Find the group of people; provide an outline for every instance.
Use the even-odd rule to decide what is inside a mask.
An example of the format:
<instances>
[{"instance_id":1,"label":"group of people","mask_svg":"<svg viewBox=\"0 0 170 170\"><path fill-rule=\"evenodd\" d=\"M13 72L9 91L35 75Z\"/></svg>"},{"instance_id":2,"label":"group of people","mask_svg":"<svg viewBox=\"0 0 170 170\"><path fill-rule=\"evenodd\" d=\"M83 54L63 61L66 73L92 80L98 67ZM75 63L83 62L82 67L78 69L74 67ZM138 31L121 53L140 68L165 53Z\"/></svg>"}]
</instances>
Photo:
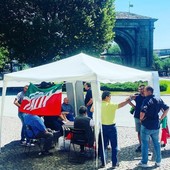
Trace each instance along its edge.
<instances>
[{"instance_id":1,"label":"group of people","mask_svg":"<svg viewBox=\"0 0 170 170\"><path fill-rule=\"evenodd\" d=\"M15 97L14 103L18 108L18 117L20 118L22 125L21 133L21 137L20 144L23 145L29 145L34 146L34 145L32 142L31 144L29 138L36 137L37 139L41 138L44 138L45 140L43 148L43 150L40 154L46 155L50 155L53 154L48 151L52 148L53 141L54 143L56 140L56 132L46 127L42 118L36 115L33 115L20 112L19 109L20 107L26 92L28 88L27 84L25 87L24 85L23 91L22 91L18 93L16 99ZM31 130L27 131L27 126L31 126Z\"/></svg>"},{"instance_id":2,"label":"group of people","mask_svg":"<svg viewBox=\"0 0 170 170\"><path fill-rule=\"evenodd\" d=\"M147 86L141 85L139 88L139 93L129 97L123 102L118 104L111 103L111 96L110 92L103 92L102 96L101 117L102 129L104 145L104 151L106 151L109 142L110 140L112 151L112 169L114 169L118 166L117 157L117 146L118 148L117 139L117 133L115 123L116 125L115 119L115 115L116 109L120 108L126 105L126 104L130 104L134 109L134 116L135 120L136 130L138 132L139 146L136 150L138 152L142 151L142 159L137 166L144 167L148 167L147 162L148 164L148 144L150 139L152 139L155 151L156 156L155 165L159 167L161 164L161 150L159 136L160 123L167 118L167 114L170 107L166 105L161 98L158 98L153 95L154 90L151 86ZM102 163L101 167L104 167L106 164L106 152L103 152L103 148L101 153L101 159ZM132 103L133 99L135 102L135 104ZM160 116L160 110L162 113Z\"/></svg>"},{"instance_id":3,"label":"group of people","mask_svg":"<svg viewBox=\"0 0 170 170\"><path fill-rule=\"evenodd\" d=\"M28 88L28 85L26 85L25 87L24 85L23 91L19 92L16 97L14 101L14 103L18 108L18 116L20 119L22 124L21 133L21 137L20 144L23 145L29 145L33 146L35 145L28 140L28 136L29 135L29 137L34 136L38 139L39 138L44 138L45 140L42 153L41 154L47 155L51 154L49 151L52 146L53 142L57 140L56 137L58 137L62 135L62 120L64 120L64 119L61 114L61 117L55 116L44 116L44 118L40 117L40 116L23 113L19 111L19 109L20 107L26 92ZM73 110L69 104L68 105L68 100L69 99L65 98L64 99L62 110L68 112L64 112L67 114L67 119L72 120L73 120ZM31 126L33 133L34 134L29 134L28 135L27 129L26 126ZM57 131L58 133L59 131L59 136L55 135Z\"/></svg>"},{"instance_id":4,"label":"group of people","mask_svg":"<svg viewBox=\"0 0 170 170\"><path fill-rule=\"evenodd\" d=\"M112 158L112 169L115 169L118 165L118 161L117 157L118 147L117 135L116 122L115 118L116 110L129 104L133 107L134 111L133 113L134 115L136 130L138 134L139 145L135 152L142 152L142 159L137 166L147 167L148 159L148 144L150 139L152 139L156 155L155 165L160 167L161 159L161 152L159 136L160 123L162 123L163 128L162 133L162 138L161 138L163 146L166 145L167 139L168 128L167 127L167 115L169 108L163 101L161 98L158 98L153 95L154 89L150 86L140 85L138 90L139 92L134 95L130 96L120 103L116 104L111 102L111 93L107 91L102 92L101 111L101 131L99 135L99 150L98 152L101 159L101 167L105 167L107 163L107 157L106 150L110 141L111 146ZM52 133L48 131L48 127L57 130L61 131L62 136L62 128L63 120L68 121L74 121L74 128L85 129L87 134L87 140L90 146L92 147L94 143L94 133L93 129L94 125L93 116L93 110L95 113L95 110L91 108L93 103L91 87L90 83L85 83L85 88L87 92L85 98L85 106L80 106L79 112L77 116L75 115L72 107L69 103L69 99L65 97L62 105L61 116L51 117L44 117L44 121L38 116L21 113L19 111L18 115L22 123L23 123L21 135L21 144L25 141L24 130L24 119L27 124L35 124L39 125L35 129L37 136L42 137L42 131L43 133L43 137L48 139L48 145L43 147L47 153L51 144L49 141L52 137ZM29 86L25 86L23 92L20 92L14 102L19 108L24 95L28 87ZM84 146L80 146L81 152L84 152ZM41 133L37 130L41 129ZM35 121L36 123L30 122ZM159 113L162 112L162 114Z\"/></svg>"},{"instance_id":5,"label":"group of people","mask_svg":"<svg viewBox=\"0 0 170 170\"><path fill-rule=\"evenodd\" d=\"M89 109L84 106L80 107L79 113L76 119L73 107L69 104L69 101L67 97L64 98L61 107L61 115L57 116L46 116L40 117L40 116L23 113L19 111L22 102L26 92L28 88L28 85L26 85L21 92L18 93L14 101L14 103L18 108L18 116L20 119L22 124L21 133L21 137L20 144L23 145L29 145L34 146L34 144L29 141L27 137L27 135L26 126L30 125L32 129L36 138L45 138L44 148L43 149L43 153L41 154L47 155L51 154L49 151L51 147L54 140L56 140L54 135L53 132L59 132L59 133L58 137L63 135L63 130L62 125L67 122L70 121L75 121L74 126L77 127L82 126L86 129L88 136L88 140L90 144L91 145L92 145L90 140L92 139L94 141L92 129L93 129L94 123L91 123L92 120L89 117L87 120L87 114L89 110ZM90 89L89 88L90 84L87 84L87 87L85 84L85 89L87 88L87 91L85 99L85 103L90 106L92 104L90 101L92 97L92 94ZM84 151L83 147L81 147L81 151L83 152ZM90 119L91 121L88 120Z\"/></svg>"},{"instance_id":6,"label":"group of people","mask_svg":"<svg viewBox=\"0 0 170 170\"><path fill-rule=\"evenodd\" d=\"M75 114L73 108L69 103L69 101L67 97L66 96L63 100L63 102L61 106L61 115L57 116L45 116L43 117L45 126L56 131L59 131L61 136L63 135L63 127L62 129L63 124L69 121L73 122L75 118Z\"/></svg>"},{"instance_id":7,"label":"group of people","mask_svg":"<svg viewBox=\"0 0 170 170\"><path fill-rule=\"evenodd\" d=\"M149 86L145 87L146 86L142 85L140 86L139 87L139 94L130 97L131 100L135 100L136 105L133 105L130 101L130 105L135 108L134 117L135 117L136 131L138 132L139 146L136 150L136 152L141 152L142 150L142 159L138 166L144 167L148 167L147 163L148 161L148 144L150 139L152 139L156 155L156 160L155 164L156 166L160 166L161 160L161 151L160 147L161 147L160 143L159 134L160 124L166 120L167 120L167 113L168 113L169 107L161 100L163 99L158 98L153 95L154 90L153 88ZM162 133L161 142L164 142L163 147L166 144L168 135L168 130L167 132L166 130L167 134L163 133L163 129L162 128ZM167 130L167 121L166 122L165 126Z\"/></svg>"},{"instance_id":8,"label":"group of people","mask_svg":"<svg viewBox=\"0 0 170 170\"><path fill-rule=\"evenodd\" d=\"M145 98L144 90L145 86L144 85L140 85L138 89L139 93L134 94L136 95L131 96L131 100L134 100L135 101L135 105L133 102L128 103L132 106L131 111L132 111L131 114L134 114L135 123L136 131L138 134L139 145L137 149L136 148L136 152L141 152L141 140L140 133L141 129L140 116L140 110L144 100L145 100L146 96ZM165 147L167 143L167 138L169 138L170 137L169 133L168 124L167 116L165 116L160 122L161 128L162 126L161 135L161 147Z\"/></svg>"}]
</instances>

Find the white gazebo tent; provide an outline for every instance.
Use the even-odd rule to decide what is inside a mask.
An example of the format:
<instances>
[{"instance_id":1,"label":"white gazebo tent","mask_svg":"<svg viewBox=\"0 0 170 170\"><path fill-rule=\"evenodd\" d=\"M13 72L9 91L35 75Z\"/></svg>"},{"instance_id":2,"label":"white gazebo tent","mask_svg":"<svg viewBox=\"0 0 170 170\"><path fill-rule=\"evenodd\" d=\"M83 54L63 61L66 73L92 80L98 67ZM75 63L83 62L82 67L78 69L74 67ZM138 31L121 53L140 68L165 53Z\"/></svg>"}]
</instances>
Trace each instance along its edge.
<instances>
[{"instance_id":1,"label":"white gazebo tent","mask_svg":"<svg viewBox=\"0 0 170 170\"><path fill-rule=\"evenodd\" d=\"M100 83L107 83L124 82L131 81L133 82L139 80L148 80L149 84L153 86L158 90L158 78L157 73L152 74L151 72L146 72L131 68L115 64L99 59L92 57L82 53L59 61L37 67L4 75L3 85L2 102L1 112L0 119L0 148L1 146L1 142L2 120L4 108L4 102L5 98L6 88L13 84L20 82L28 84L28 82L37 83L44 81L51 81L60 82L64 81L73 83L73 88L76 81L86 81L91 82L93 97L94 108L96 113L94 118L96 126L95 130L97 136L99 129L100 115L100 105L101 101L100 96ZM152 76L155 75L157 76Z\"/></svg>"}]
</instances>

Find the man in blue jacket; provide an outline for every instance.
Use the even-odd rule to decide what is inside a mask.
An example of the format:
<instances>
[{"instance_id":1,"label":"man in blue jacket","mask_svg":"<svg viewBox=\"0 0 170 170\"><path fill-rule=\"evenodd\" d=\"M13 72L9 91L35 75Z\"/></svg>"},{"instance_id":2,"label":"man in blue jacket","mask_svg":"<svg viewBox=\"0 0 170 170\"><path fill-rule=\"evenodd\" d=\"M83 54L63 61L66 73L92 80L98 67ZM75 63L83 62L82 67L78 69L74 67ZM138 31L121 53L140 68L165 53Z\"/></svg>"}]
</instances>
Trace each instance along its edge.
<instances>
[{"instance_id":1,"label":"man in blue jacket","mask_svg":"<svg viewBox=\"0 0 170 170\"><path fill-rule=\"evenodd\" d=\"M24 118L24 121L26 126L29 125L32 129L33 130L28 132L29 137L34 136L37 138L44 138L45 140L43 148L43 151L40 153L43 155L49 155L53 154L49 152L50 148L51 148L54 137L52 131L52 130L47 129L45 125L44 124L43 120L41 119L42 118L36 115L26 114Z\"/></svg>"},{"instance_id":2,"label":"man in blue jacket","mask_svg":"<svg viewBox=\"0 0 170 170\"><path fill-rule=\"evenodd\" d=\"M144 90L144 95L145 93L146 98L143 102L141 109L140 115L141 127L141 133L142 153L142 159L138 166L143 167L148 167L147 163L148 161L148 146L149 138L151 138L153 142L155 152L156 156L156 160L155 164L158 168L161 164L161 150L160 146L159 137L160 121L167 115L169 108L160 98L156 98L153 94L154 89L150 86L146 86ZM159 118L159 112L162 111L163 113Z\"/></svg>"}]
</instances>

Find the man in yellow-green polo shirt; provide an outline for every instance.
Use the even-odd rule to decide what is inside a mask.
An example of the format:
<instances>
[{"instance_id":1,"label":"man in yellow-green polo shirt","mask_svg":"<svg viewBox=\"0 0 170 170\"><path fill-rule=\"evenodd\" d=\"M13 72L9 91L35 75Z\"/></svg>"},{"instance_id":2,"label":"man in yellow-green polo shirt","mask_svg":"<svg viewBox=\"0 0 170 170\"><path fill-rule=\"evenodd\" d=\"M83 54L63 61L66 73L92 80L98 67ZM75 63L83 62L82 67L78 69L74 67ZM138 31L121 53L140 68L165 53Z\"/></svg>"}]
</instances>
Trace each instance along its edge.
<instances>
[{"instance_id":1,"label":"man in yellow-green polo shirt","mask_svg":"<svg viewBox=\"0 0 170 170\"><path fill-rule=\"evenodd\" d=\"M130 100L128 99L118 104L115 104L111 102L111 93L108 91L104 91L102 95L101 113L101 117L102 129L104 145L104 150L106 151L107 146L110 140L112 151L112 169L115 169L117 165L118 167L117 160L117 130L115 124L115 116L116 110L124 106L130 102ZM105 167L104 155L105 155L105 159L106 157L105 151L103 155L103 150L101 146L103 145L99 144L100 147L101 159L102 164L101 167Z\"/></svg>"}]
</instances>

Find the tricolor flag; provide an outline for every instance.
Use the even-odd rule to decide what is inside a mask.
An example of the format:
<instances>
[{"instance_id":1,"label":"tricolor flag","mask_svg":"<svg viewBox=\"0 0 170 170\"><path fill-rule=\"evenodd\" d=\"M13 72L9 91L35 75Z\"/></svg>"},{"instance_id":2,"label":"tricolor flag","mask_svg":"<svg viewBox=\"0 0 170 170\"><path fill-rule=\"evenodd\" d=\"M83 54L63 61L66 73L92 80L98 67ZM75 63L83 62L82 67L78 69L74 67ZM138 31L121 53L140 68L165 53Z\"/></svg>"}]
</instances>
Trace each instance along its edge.
<instances>
[{"instance_id":1,"label":"tricolor flag","mask_svg":"<svg viewBox=\"0 0 170 170\"><path fill-rule=\"evenodd\" d=\"M56 116L61 114L61 103L62 91L61 93L62 84L58 84L53 86L49 88L43 89L37 87L31 83L30 84L27 91L21 104L20 111L21 112L27 113L35 115L46 116Z\"/></svg>"}]
</instances>

